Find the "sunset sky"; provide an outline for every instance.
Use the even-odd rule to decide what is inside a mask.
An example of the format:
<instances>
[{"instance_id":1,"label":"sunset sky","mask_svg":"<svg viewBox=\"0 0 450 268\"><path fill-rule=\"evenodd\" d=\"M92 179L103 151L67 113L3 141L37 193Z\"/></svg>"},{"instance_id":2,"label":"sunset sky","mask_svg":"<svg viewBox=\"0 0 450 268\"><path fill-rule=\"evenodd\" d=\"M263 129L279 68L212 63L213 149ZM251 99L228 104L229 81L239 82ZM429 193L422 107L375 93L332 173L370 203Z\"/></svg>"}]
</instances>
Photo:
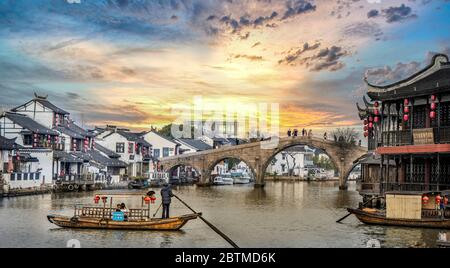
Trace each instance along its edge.
<instances>
[{"instance_id":1,"label":"sunset sky","mask_svg":"<svg viewBox=\"0 0 450 268\"><path fill-rule=\"evenodd\" d=\"M34 92L44 95L48 94L51 101L72 113L72 117L88 126L114 124L142 130L152 125L161 126L174 120L170 107L177 104L189 105L195 96L202 96L203 101L213 106L267 103L279 103L282 128L306 127L320 130L346 126L361 126L355 106L356 101L360 102L365 91L363 77L367 74L370 81L381 84L401 79L425 67L434 52L450 53L450 0L444 0L235 0L0 0L0 104L3 109L21 104L32 98Z\"/></svg>"}]
</instances>

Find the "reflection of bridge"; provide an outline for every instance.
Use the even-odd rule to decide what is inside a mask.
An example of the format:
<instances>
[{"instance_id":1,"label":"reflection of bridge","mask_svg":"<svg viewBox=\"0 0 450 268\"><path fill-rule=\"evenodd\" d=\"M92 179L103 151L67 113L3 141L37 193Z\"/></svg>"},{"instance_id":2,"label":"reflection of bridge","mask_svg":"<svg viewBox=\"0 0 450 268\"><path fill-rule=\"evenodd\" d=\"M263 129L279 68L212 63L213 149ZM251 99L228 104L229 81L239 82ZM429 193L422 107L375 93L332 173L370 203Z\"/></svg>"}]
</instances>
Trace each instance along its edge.
<instances>
[{"instance_id":1,"label":"reflection of bridge","mask_svg":"<svg viewBox=\"0 0 450 268\"><path fill-rule=\"evenodd\" d=\"M265 185L264 178L266 170L272 159L279 153L289 147L300 145L305 145L324 150L334 163L339 172L340 188L347 189L347 178L353 167L353 163L367 153L367 148L356 146L342 146L333 141L325 140L317 138L301 137L285 137L279 139L278 143L274 143L274 146L270 146L267 141L250 143L193 153L185 154L162 158L161 163L164 171L169 172L179 166L189 166L193 168L201 174L201 179L200 184L207 185L215 166L224 159L233 158L238 159L246 163L252 171L256 180L255 187L261 187Z\"/></svg>"}]
</instances>

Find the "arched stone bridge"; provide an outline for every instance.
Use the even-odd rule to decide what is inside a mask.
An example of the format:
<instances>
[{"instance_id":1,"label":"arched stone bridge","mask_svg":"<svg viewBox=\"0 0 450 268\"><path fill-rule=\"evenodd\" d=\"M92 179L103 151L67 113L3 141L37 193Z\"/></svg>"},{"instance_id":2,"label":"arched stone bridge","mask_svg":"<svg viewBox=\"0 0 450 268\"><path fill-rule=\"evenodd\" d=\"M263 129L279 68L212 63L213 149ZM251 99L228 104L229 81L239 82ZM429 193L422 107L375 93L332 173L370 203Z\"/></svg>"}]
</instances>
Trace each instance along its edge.
<instances>
[{"instance_id":1,"label":"arched stone bridge","mask_svg":"<svg viewBox=\"0 0 450 268\"><path fill-rule=\"evenodd\" d=\"M216 165L225 159L232 158L238 159L246 163L253 172L256 180L255 187L263 187L265 183L264 179L267 168L271 161L277 154L290 147L301 145L317 148L324 150L334 163L339 173L340 185L340 189L347 189L347 178L354 166L354 162L359 159L367 153L367 148L353 145L351 146L342 146L333 141L310 137L289 137L279 138L278 142L274 142L272 146L265 141L225 147L193 153L183 154L169 157L161 158L161 164L164 171L168 172L180 166L190 166L200 173L201 177L199 184L206 185L210 182L211 173Z\"/></svg>"}]
</instances>

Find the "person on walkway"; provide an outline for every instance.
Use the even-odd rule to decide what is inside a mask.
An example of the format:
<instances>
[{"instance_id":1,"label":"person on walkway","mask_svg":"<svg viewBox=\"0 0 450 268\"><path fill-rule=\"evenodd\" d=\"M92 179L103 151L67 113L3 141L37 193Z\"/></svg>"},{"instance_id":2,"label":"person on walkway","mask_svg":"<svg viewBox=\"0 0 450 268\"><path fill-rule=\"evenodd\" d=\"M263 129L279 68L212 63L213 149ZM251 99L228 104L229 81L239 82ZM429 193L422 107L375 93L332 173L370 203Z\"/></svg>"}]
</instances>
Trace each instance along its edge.
<instances>
[{"instance_id":1,"label":"person on walkway","mask_svg":"<svg viewBox=\"0 0 450 268\"><path fill-rule=\"evenodd\" d=\"M170 210L171 198L174 196L172 192L171 188L169 184L165 183L164 186L161 191L162 204L163 208L162 215L162 219L166 219L170 217L169 210Z\"/></svg>"},{"instance_id":2,"label":"person on walkway","mask_svg":"<svg viewBox=\"0 0 450 268\"><path fill-rule=\"evenodd\" d=\"M312 133L312 129L310 129L308 133L308 137L311 138L312 138L313 134Z\"/></svg>"},{"instance_id":3,"label":"person on walkway","mask_svg":"<svg viewBox=\"0 0 450 268\"><path fill-rule=\"evenodd\" d=\"M288 137L291 137L292 132L290 128L287 132Z\"/></svg>"},{"instance_id":4,"label":"person on walkway","mask_svg":"<svg viewBox=\"0 0 450 268\"><path fill-rule=\"evenodd\" d=\"M327 141L327 132L325 132L323 137L325 141L326 139Z\"/></svg>"},{"instance_id":5,"label":"person on walkway","mask_svg":"<svg viewBox=\"0 0 450 268\"><path fill-rule=\"evenodd\" d=\"M296 137L298 136L298 130L296 129L294 129L294 132L293 136Z\"/></svg>"},{"instance_id":6,"label":"person on walkway","mask_svg":"<svg viewBox=\"0 0 450 268\"><path fill-rule=\"evenodd\" d=\"M362 142L363 141L359 140L358 145L360 148L362 146Z\"/></svg>"},{"instance_id":7,"label":"person on walkway","mask_svg":"<svg viewBox=\"0 0 450 268\"><path fill-rule=\"evenodd\" d=\"M306 135L306 131L303 127L302 132L302 136L305 136Z\"/></svg>"}]
</instances>

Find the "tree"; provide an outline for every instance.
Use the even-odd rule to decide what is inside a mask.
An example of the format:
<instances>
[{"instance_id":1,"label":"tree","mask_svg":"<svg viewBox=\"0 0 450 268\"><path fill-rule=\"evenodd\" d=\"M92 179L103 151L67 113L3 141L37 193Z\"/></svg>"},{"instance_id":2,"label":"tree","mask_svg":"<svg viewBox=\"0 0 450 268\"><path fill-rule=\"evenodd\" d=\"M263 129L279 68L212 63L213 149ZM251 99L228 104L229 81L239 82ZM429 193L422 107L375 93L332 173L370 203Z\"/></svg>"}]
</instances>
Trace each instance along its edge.
<instances>
[{"instance_id":1,"label":"tree","mask_svg":"<svg viewBox=\"0 0 450 268\"><path fill-rule=\"evenodd\" d=\"M326 170L335 170L335 167L333 162L330 158L318 155L315 155L313 158L313 162L316 167L322 168Z\"/></svg>"},{"instance_id":2,"label":"tree","mask_svg":"<svg viewBox=\"0 0 450 268\"><path fill-rule=\"evenodd\" d=\"M357 140L359 139L359 135L354 128L348 128L342 129L344 128L339 128L331 133L334 138L335 143L339 144L341 147L345 147L349 146L356 145Z\"/></svg>"}]
</instances>

